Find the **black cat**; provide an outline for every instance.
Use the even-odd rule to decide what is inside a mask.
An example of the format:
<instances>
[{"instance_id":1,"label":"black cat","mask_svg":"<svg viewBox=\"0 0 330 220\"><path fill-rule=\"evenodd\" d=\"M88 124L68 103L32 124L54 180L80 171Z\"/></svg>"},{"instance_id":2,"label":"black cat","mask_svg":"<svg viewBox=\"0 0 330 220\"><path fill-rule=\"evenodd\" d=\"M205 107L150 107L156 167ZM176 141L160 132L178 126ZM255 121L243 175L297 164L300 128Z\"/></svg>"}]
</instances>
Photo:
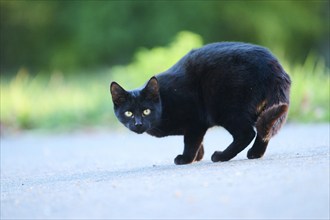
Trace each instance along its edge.
<instances>
[{"instance_id":1,"label":"black cat","mask_svg":"<svg viewBox=\"0 0 330 220\"><path fill-rule=\"evenodd\" d=\"M131 91L127 91L115 82L112 82L110 87L115 113L120 122L133 131L140 134L144 132L157 137L162 137L170 135L184 135L184 150L182 155L178 155L174 160L175 164L186 164L201 160L204 154L204 150L202 142L206 131L213 126L221 126L228 130L233 137L233 142L223 151L216 151L211 158L213 162L230 160L247 147L257 134L253 145L247 154L248 159L261 158L265 152L270 138L275 135L286 120L289 104L290 78L274 56L265 48L251 44L235 42L212 43L198 49L192 50L168 70L150 79L143 88Z\"/></svg>"}]
</instances>

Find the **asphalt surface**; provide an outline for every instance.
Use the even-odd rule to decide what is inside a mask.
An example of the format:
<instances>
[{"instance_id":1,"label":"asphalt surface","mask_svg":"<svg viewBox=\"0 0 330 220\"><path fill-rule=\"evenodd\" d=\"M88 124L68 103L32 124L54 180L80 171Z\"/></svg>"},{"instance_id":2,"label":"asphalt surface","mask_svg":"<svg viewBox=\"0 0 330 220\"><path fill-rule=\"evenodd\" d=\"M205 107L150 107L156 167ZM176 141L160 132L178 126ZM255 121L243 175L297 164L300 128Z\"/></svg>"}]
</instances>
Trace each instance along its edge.
<instances>
[{"instance_id":1,"label":"asphalt surface","mask_svg":"<svg viewBox=\"0 0 330 220\"><path fill-rule=\"evenodd\" d=\"M184 219L329 219L329 124L315 125L302 125L288 124L271 141L263 159L249 160L246 157L247 148L230 162L212 163L210 158L214 151L224 149L231 141L231 137L223 128L210 129L204 139L205 155L201 162L180 166L174 165L173 160L183 149L182 137L155 138L147 135L137 135L125 130L105 130L83 131L67 134L57 134L27 133L1 137L1 219Z\"/></svg>"}]
</instances>

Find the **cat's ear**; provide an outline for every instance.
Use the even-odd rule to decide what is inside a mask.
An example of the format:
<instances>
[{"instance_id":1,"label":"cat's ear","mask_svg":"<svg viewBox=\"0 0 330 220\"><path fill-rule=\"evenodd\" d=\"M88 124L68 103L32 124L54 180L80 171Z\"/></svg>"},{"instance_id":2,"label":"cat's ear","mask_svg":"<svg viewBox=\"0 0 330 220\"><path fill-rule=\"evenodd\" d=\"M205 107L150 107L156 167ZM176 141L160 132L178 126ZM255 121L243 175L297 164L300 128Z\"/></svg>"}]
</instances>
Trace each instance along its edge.
<instances>
[{"instance_id":1,"label":"cat's ear","mask_svg":"<svg viewBox=\"0 0 330 220\"><path fill-rule=\"evenodd\" d=\"M110 92L112 96L113 103L116 105L120 105L125 102L127 101L128 93L126 90L121 87L118 83L114 82L112 82L110 86Z\"/></svg>"},{"instance_id":2,"label":"cat's ear","mask_svg":"<svg viewBox=\"0 0 330 220\"><path fill-rule=\"evenodd\" d=\"M154 75L147 83L143 90L142 89L142 93L146 98L154 101L158 101L159 99L159 86L157 78Z\"/></svg>"}]
</instances>

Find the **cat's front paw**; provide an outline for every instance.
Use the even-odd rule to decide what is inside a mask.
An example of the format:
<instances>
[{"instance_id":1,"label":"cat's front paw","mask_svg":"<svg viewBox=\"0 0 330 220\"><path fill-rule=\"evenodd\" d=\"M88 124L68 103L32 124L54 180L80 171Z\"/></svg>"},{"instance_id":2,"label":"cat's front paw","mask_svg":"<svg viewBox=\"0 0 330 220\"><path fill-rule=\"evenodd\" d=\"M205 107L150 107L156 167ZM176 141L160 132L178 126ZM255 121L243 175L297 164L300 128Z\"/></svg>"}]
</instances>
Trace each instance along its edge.
<instances>
[{"instance_id":1,"label":"cat's front paw","mask_svg":"<svg viewBox=\"0 0 330 220\"><path fill-rule=\"evenodd\" d=\"M222 151L215 151L213 155L211 156L211 160L214 162L220 162L218 161L222 162L230 160L232 158L227 157Z\"/></svg>"},{"instance_id":2,"label":"cat's front paw","mask_svg":"<svg viewBox=\"0 0 330 220\"><path fill-rule=\"evenodd\" d=\"M190 159L187 157L183 155L179 155L174 159L174 163L177 165L182 165L192 163L193 161L194 160Z\"/></svg>"}]
</instances>

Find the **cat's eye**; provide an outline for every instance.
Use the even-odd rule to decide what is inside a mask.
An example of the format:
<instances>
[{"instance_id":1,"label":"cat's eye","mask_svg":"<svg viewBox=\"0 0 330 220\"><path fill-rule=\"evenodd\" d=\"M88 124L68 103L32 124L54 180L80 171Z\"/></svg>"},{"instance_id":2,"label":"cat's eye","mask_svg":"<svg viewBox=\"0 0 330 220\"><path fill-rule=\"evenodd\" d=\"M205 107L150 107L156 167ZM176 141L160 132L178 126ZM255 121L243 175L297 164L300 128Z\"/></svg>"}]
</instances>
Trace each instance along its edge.
<instances>
[{"instance_id":1,"label":"cat's eye","mask_svg":"<svg viewBox=\"0 0 330 220\"><path fill-rule=\"evenodd\" d=\"M126 117L132 117L133 115L134 114L130 111L127 111L124 113Z\"/></svg>"},{"instance_id":2,"label":"cat's eye","mask_svg":"<svg viewBox=\"0 0 330 220\"><path fill-rule=\"evenodd\" d=\"M145 116L150 115L151 111L150 109L145 109L143 112L144 117Z\"/></svg>"}]
</instances>

